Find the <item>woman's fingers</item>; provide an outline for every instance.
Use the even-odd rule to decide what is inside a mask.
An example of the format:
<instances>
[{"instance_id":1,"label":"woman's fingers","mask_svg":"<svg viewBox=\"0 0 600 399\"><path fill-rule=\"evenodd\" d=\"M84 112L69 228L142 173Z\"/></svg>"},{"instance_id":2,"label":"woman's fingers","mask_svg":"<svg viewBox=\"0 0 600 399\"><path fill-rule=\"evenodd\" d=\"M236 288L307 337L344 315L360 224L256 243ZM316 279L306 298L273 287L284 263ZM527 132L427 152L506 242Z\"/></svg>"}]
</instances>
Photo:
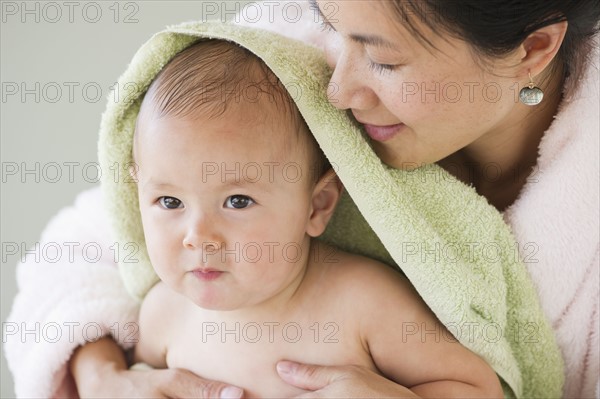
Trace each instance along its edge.
<instances>
[{"instance_id":1,"label":"woman's fingers","mask_svg":"<svg viewBox=\"0 0 600 399\"><path fill-rule=\"evenodd\" d=\"M322 389L338 379L343 377L345 373L337 367L310 365L293 362L284 360L277 363L277 372L284 381L299 388L312 391Z\"/></svg>"},{"instance_id":2,"label":"woman's fingers","mask_svg":"<svg viewBox=\"0 0 600 399\"><path fill-rule=\"evenodd\" d=\"M154 371L161 374L159 390L167 397L172 398L219 398L238 399L243 397L243 390L238 387L216 381L206 380L199 377L189 371L181 369L167 369Z\"/></svg>"},{"instance_id":3,"label":"woman's fingers","mask_svg":"<svg viewBox=\"0 0 600 399\"><path fill-rule=\"evenodd\" d=\"M328 398L379 398L383 397L394 398L415 398L419 397L405 387L387 379L371 370L358 366L321 366L304 364L288 361L280 361L277 365L277 371L281 378L289 384L310 391L296 397L301 399Z\"/></svg>"}]
</instances>

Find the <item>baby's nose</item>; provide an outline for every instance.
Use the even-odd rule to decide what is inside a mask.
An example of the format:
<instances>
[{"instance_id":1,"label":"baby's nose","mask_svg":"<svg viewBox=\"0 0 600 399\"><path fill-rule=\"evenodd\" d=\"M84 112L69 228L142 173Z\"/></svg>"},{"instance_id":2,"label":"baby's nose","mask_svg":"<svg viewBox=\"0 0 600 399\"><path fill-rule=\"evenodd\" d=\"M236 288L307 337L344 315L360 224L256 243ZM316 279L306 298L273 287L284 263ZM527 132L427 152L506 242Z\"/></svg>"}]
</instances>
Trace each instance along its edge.
<instances>
[{"instance_id":1,"label":"baby's nose","mask_svg":"<svg viewBox=\"0 0 600 399\"><path fill-rule=\"evenodd\" d=\"M216 252L221 248L223 241L223 237L218 231L218 223L217 223L206 216L202 216L190 224L184 237L183 242L183 246L187 249L200 249L207 252L207 253Z\"/></svg>"}]
</instances>

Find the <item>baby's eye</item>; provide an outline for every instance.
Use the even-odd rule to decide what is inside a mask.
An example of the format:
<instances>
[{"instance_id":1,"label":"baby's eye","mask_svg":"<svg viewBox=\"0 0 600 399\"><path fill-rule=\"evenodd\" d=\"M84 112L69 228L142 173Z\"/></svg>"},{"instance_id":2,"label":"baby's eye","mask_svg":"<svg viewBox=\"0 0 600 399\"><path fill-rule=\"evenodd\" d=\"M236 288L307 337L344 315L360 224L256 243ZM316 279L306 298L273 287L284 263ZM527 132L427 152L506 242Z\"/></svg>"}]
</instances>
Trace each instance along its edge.
<instances>
[{"instance_id":1,"label":"baby's eye","mask_svg":"<svg viewBox=\"0 0 600 399\"><path fill-rule=\"evenodd\" d=\"M183 208L183 204L179 199L172 197L165 196L159 198L159 202L162 207L166 209L172 209Z\"/></svg>"},{"instance_id":2,"label":"baby's eye","mask_svg":"<svg viewBox=\"0 0 600 399\"><path fill-rule=\"evenodd\" d=\"M227 198L224 205L227 208L241 209L246 208L252 204L256 202L249 197L244 195L234 195Z\"/></svg>"}]
</instances>

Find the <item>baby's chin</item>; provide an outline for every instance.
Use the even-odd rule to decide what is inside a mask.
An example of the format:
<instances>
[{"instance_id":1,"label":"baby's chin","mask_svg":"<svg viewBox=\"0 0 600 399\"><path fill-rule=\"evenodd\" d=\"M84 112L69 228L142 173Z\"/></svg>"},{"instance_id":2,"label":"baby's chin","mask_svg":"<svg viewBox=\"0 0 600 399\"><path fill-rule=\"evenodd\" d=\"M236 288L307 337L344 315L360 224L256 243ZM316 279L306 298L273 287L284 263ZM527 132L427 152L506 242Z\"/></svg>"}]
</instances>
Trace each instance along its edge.
<instances>
[{"instance_id":1,"label":"baby's chin","mask_svg":"<svg viewBox=\"0 0 600 399\"><path fill-rule=\"evenodd\" d=\"M233 311L241 309L245 307L244 304L237 303L232 301L225 298L217 298L213 296L204 296L206 295L198 296L199 295L192 296L188 295L184 295L195 305L200 308L204 310L211 311L218 311L222 312Z\"/></svg>"},{"instance_id":2,"label":"baby's chin","mask_svg":"<svg viewBox=\"0 0 600 399\"><path fill-rule=\"evenodd\" d=\"M196 297L185 296L190 300L192 304L203 310L214 312L252 311L264 306L268 306L268 300L259 300L253 301L249 298L241 299L243 298L221 298L209 297L211 298L195 296Z\"/></svg>"},{"instance_id":3,"label":"baby's chin","mask_svg":"<svg viewBox=\"0 0 600 399\"><path fill-rule=\"evenodd\" d=\"M222 312L238 310L241 307L229 304L223 303L217 303L209 301L193 300L191 301L198 307L204 310L211 311L218 311Z\"/></svg>"}]
</instances>

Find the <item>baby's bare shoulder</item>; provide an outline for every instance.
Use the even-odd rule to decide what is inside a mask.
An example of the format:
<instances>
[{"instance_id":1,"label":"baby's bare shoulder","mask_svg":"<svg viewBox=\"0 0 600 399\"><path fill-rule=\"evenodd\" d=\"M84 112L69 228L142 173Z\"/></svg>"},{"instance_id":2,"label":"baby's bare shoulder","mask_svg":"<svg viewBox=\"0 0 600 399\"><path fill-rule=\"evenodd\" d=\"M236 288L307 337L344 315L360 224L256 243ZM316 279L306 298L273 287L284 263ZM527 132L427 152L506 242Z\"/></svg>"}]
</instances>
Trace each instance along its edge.
<instances>
[{"instance_id":1,"label":"baby's bare shoulder","mask_svg":"<svg viewBox=\"0 0 600 399\"><path fill-rule=\"evenodd\" d=\"M336 248L321 244L320 252L327 255L322 256L323 261L320 267L326 269L328 273L323 273L323 278L327 278L327 283L335 292L336 297L349 295L362 302L382 298L408 300L418 300L418 295L408 280L396 268L370 258L346 252Z\"/></svg>"},{"instance_id":2,"label":"baby's bare shoulder","mask_svg":"<svg viewBox=\"0 0 600 399\"><path fill-rule=\"evenodd\" d=\"M155 324L157 323L164 324L169 321L175 321L171 319L179 313L175 312L172 312L172 309L181 309L185 298L176 293L160 280L158 283L154 285L146 295L142 303L140 310L140 323Z\"/></svg>"},{"instance_id":3,"label":"baby's bare shoulder","mask_svg":"<svg viewBox=\"0 0 600 399\"><path fill-rule=\"evenodd\" d=\"M166 344L170 335L177 324L174 318L177 313L172 311L175 307L174 301L177 301L176 295L164 283L159 282L147 293L141 305L139 316L139 339L135 349L135 358L136 362L143 362L157 368L166 368Z\"/></svg>"},{"instance_id":4,"label":"baby's bare shoulder","mask_svg":"<svg viewBox=\"0 0 600 399\"><path fill-rule=\"evenodd\" d=\"M174 300L172 291L163 281L159 281L150 289L144 298L142 303L142 307L153 307L159 305L164 301L169 301Z\"/></svg>"}]
</instances>

